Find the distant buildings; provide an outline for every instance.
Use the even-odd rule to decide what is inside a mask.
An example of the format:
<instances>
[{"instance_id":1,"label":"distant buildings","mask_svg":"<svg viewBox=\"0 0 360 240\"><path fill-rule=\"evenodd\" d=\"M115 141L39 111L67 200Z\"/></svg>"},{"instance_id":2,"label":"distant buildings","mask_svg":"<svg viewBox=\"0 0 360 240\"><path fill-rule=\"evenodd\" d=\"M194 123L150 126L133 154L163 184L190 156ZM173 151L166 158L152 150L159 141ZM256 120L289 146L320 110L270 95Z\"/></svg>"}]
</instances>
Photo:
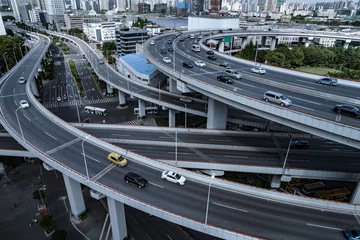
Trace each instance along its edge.
<instances>
[{"instance_id":1,"label":"distant buildings","mask_svg":"<svg viewBox=\"0 0 360 240\"><path fill-rule=\"evenodd\" d=\"M115 33L116 37L116 48L117 54L118 56L122 56L133 53L136 53L136 44L139 43L141 44L145 42L148 38L148 32L145 30L137 29L121 28L117 28Z\"/></svg>"}]
</instances>

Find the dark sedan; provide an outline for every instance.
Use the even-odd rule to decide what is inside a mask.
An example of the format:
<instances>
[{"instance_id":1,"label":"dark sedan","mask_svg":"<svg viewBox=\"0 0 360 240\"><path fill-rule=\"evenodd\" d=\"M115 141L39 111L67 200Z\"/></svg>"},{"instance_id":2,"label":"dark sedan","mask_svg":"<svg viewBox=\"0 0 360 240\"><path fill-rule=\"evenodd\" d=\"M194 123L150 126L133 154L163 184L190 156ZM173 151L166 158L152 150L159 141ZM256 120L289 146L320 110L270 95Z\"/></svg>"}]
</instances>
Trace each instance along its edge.
<instances>
[{"instance_id":1,"label":"dark sedan","mask_svg":"<svg viewBox=\"0 0 360 240\"><path fill-rule=\"evenodd\" d=\"M192 68L193 68L193 65L189 62L183 62L183 67Z\"/></svg>"},{"instance_id":2,"label":"dark sedan","mask_svg":"<svg viewBox=\"0 0 360 240\"><path fill-rule=\"evenodd\" d=\"M216 60L217 59L216 56L212 55L209 55L208 58L210 60Z\"/></svg>"},{"instance_id":3,"label":"dark sedan","mask_svg":"<svg viewBox=\"0 0 360 240\"><path fill-rule=\"evenodd\" d=\"M234 82L229 76L225 75L219 75L221 76L217 76L217 80L222 82L229 83L233 83Z\"/></svg>"},{"instance_id":4,"label":"dark sedan","mask_svg":"<svg viewBox=\"0 0 360 240\"><path fill-rule=\"evenodd\" d=\"M132 184L140 188L146 187L148 185L148 181L144 178L139 175L139 174L131 172L130 172L126 174L124 178L125 182L129 184Z\"/></svg>"},{"instance_id":5,"label":"dark sedan","mask_svg":"<svg viewBox=\"0 0 360 240\"><path fill-rule=\"evenodd\" d=\"M214 51L210 50L206 52L208 56L209 55L214 55Z\"/></svg>"},{"instance_id":6,"label":"dark sedan","mask_svg":"<svg viewBox=\"0 0 360 240\"><path fill-rule=\"evenodd\" d=\"M161 49L161 54L167 54L167 50L164 48Z\"/></svg>"},{"instance_id":7,"label":"dark sedan","mask_svg":"<svg viewBox=\"0 0 360 240\"><path fill-rule=\"evenodd\" d=\"M339 104L334 107L334 112L338 113L339 114L348 115L356 118L360 118L360 112L358 108L354 106L345 104Z\"/></svg>"},{"instance_id":8,"label":"dark sedan","mask_svg":"<svg viewBox=\"0 0 360 240\"><path fill-rule=\"evenodd\" d=\"M173 48L171 47L169 47L168 50L168 52L173 52Z\"/></svg>"}]
</instances>

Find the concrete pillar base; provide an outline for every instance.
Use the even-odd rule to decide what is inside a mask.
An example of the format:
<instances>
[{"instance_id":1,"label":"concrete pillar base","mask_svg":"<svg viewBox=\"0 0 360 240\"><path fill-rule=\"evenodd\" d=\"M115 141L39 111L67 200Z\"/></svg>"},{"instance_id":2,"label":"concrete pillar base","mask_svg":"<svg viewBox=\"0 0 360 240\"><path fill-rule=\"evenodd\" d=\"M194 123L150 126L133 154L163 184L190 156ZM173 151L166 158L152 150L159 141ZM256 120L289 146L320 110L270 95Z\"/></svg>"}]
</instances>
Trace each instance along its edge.
<instances>
[{"instance_id":1,"label":"concrete pillar base","mask_svg":"<svg viewBox=\"0 0 360 240\"><path fill-rule=\"evenodd\" d=\"M140 99L138 99L138 101L139 115L137 115L141 118L146 116L145 109L145 101Z\"/></svg>"},{"instance_id":2,"label":"concrete pillar base","mask_svg":"<svg viewBox=\"0 0 360 240\"><path fill-rule=\"evenodd\" d=\"M359 181L354 191L353 192L352 196L350 200L350 203L355 204L360 204L360 183Z\"/></svg>"},{"instance_id":3,"label":"concrete pillar base","mask_svg":"<svg viewBox=\"0 0 360 240\"><path fill-rule=\"evenodd\" d=\"M63 176L69 201L70 203L71 211L74 218L75 219L79 221L79 216L86 211L86 209L84 201L80 183L67 176L64 173Z\"/></svg>"},{"instance_id":4,"label":"concrete pillar base","mask_svg":"<svg viewBox=\"0 0 360 240\"><path fill-rule=\"evenodd\" d=\"M212 98L209 98L208 103L208 108L207 127L209 129L226 129L227 117L228 113L228 109L227 105L216 100Z\"/></svg>"},{"instance_id":5,"label":"concrete pillar base","mask_svg":"<svg viewBox=\"0 0 360 240\"><path fill-rule=\"evenodd\" d=\"M274 37L272 37L271 41L270 50L274 50L276 46L276 40L278 40Z\"/></svg>"},{"instance_id":6,"label":"concrete pillar base","mask_svg":"<svg viewBox=\"0 0 360 240\"><path fill-rule=\"evenodd\" d=\"M177 81L171 78L169 78L169 92L174 93L181 94L181 93L177 88Z\"/></svg>"},{"instance_id":7,"label":"concrete pillar base","mask_svg":"<svg viewBox=\"0 0 360 240\"><path fill-rule=\"evenodd\" d=\"M112 239L117 240L123 240L127 235L126 219L125 216L124 204L115 200L111 198L107 197L107 199L109 210L111 225L111 226L113 237Z\"/></svg>"},{"instance_id":8,"label":"concrete pillar base","mask_svg":"<svg viewBox=\"0 0 360 240\"><path fill-rule=\"evenodd\" d=\"M169 109L169 127L176 127L176 111L171 109Z\"/></svg>"},{"instance_id":9,"label":"concrete pillar base","mask_svg":"<svg viewBox=\"0 0 360 240\"><path fill-rule=\"evenodd\" d=\"M126 105L125 93L119 90L118 91L119 105L121 106Z\"/></svg>"},{"instance_id":10,"label":"concrete pillar base","mask_svg":"<svg viewBox=\"0 0 360 240\"><path fill-rule=\"evenodd\" d=\"M111 85L107 84L107 92L108 94L112 94L113 93L113 89Z\"/></svg>"}]
</instances>

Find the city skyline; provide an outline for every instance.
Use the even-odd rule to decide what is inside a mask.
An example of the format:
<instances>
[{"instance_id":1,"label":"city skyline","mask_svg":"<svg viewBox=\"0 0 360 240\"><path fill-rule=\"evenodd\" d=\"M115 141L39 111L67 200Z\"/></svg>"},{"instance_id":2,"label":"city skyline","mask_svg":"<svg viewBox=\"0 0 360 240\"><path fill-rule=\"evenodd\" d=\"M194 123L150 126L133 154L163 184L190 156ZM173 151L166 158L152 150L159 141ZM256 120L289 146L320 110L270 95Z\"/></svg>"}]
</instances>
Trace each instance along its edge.
<instances>
[{"instance_id":1,"label":"city skyline","mask_svg":"<svg viewBox=\"0 0 360 240\"><path fill-rule=\"evenodd\" d=\"M295 2L304 3L311 4L311 3L315 4L319 2L335 2L335 0L289 0L286 2Z\"/></svg>"}]
</instances>

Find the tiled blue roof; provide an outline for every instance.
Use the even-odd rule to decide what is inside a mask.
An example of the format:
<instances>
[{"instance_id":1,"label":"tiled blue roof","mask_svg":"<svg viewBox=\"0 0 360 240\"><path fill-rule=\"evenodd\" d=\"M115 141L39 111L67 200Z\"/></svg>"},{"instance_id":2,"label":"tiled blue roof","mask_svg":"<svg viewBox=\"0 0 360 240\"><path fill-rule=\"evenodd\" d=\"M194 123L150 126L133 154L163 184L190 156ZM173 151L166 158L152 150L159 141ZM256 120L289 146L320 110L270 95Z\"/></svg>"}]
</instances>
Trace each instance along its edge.
<instances>
[{"instance_id":1,"label":"tiled blue roof","mask_svg":"<svg viewBox=\"0 0 360 240\"><path fill-rule=\"evenodd\" d=\"M156 67L150 63L146 62L146 59L144 54L129 54L127 55L121 57L121 58L136 71L142 74L150 75L152 73L156 70Z\"/></svg>"}]
</instances>

